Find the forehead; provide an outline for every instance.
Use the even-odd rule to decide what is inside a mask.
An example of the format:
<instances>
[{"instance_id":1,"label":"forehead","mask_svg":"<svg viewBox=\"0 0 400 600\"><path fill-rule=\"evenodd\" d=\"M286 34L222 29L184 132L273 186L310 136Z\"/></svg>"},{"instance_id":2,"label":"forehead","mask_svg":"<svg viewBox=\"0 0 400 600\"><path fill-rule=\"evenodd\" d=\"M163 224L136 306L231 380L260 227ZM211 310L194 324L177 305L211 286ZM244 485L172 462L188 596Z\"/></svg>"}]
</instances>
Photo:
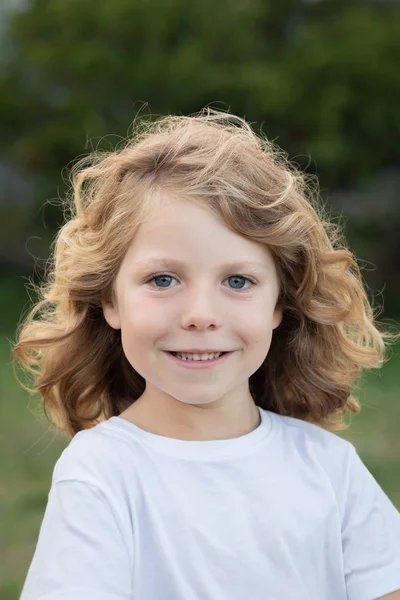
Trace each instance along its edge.
<instances>
[{"instance_id":1,"label":"forehead","mask_svg":"<svg viewBox=\"0 0 400 600\"><path fill-rule=\"evenodd\" d=\"M167 266L173 262L177 266L183 266L188 263L202 259L221 266L231 266L245 263L249 266L268 266L273 262L273 256L270 250L265 244L251 240L229 228L220 215L214 213L211 208L196 202L178 199L172 199L167 197L162 202L158 201L145 215L137 229L128 251L129 259L142 264L156 263Z\"/></svg>"},{"instance_id":2,"label":"forehead","mask_svg":"<svg viewBox=\"0 0 400 600\"><path fill-rule=\"evenodd\" d=\"M143 259L135 260L134 264L136 268L141 269L163 268L170 269L184 269L188 267L190 263L190 259L184 260L163 255L159 255L153 254ZM265 271L269 266L267 261L252 261L244 259L245 260L236 260L232 262L215 263L215 268L223 270L240 270L238 271L249 269L255 271Z\"/></svg>"}]
</instances>

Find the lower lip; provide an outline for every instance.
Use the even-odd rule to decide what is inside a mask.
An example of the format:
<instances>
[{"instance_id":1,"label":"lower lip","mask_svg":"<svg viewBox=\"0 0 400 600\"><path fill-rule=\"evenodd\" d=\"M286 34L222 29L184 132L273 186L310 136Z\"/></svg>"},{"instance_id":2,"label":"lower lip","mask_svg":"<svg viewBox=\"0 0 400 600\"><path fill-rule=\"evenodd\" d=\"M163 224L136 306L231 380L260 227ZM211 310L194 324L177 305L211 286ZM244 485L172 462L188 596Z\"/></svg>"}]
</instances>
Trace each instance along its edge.
<instances>
[{"instance_id":1,"label":"lower lip","mask_svg":"<svg viewBox=\"0 0 400 600\"><path fill-rule=\"evenodd\" d=\"M227 352L223 355L215 359L209 360L200 360L196 361L192 360L185 360L177 358L176 356L166 351L167 356L176 363L183 367L190 369L206 369L224 363L227 358L234 352L231 352Z\"/></svg>"}]
</instances>

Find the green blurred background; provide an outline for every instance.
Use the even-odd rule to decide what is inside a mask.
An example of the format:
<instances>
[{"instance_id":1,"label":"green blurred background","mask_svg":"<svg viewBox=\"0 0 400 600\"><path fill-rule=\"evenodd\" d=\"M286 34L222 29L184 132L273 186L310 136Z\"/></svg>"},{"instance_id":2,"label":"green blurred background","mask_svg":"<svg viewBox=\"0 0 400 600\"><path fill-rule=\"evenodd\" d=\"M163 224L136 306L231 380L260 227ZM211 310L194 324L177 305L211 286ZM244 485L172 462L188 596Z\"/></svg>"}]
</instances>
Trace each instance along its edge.
<instances>
[{"instance_id":1,"label":"green blurred background","mask_svg":"<svg viewBox=\"0 0 400 600\"><path fill-rule=\"evenodd\" d=\"M392 1L347 2L339 0L311 1L217 0L111 0L4 0L0 9L0 273L1 355L0 406L1 412L0 599L17 600L33 554L50 487L53 466L69 440L50 429L41 412L40 399L30 397L16 383L11 367L10 350L19 316L30 307L30 296L25 286L29 278L39 281L56 231L62 222L61 199L66 188L66 168L74 159L96 148L109 150L121 142L136 115L190 114L208 105L240 115L281 146L298 166L319 178L322 200L335 220L341 220L349 245L359 259L370 300L384 323L399 326L400 316L400 176L399 153L400 113L400 3ZM366 374L358 397L363 409L345 432L337 434L353 442L365 463L394 504L400 510L400 410L399 393L400 345L393 347L390 359L380 371Z\"/></svg>"}]
</instances>

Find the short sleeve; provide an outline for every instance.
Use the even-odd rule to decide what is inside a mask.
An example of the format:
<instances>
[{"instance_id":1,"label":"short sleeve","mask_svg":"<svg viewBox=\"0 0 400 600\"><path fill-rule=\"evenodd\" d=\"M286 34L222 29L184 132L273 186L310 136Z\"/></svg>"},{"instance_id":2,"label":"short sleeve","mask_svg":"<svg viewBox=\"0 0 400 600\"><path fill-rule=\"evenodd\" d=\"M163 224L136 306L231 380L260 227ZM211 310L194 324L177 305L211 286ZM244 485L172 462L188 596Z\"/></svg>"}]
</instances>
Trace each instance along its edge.
<instances>
[{"instance_id":1,"label":"short sleeve","mask_svg":"<svg viewBox=\"0 0 400 600\"><path fill-rule=\"evenodd\" d=\"M52 484L34 555L25 582L20 600L132 600L132 569L127 548L119 525L104 494L100 488L82 481L64 480Z\"/></svg>"},{"instance_id":2,"label":"short sleeve","mask_svg":"<svg viewBox=\"0 0 400 600\"><path fill-rule=\"evenodd\" d=\"M387 594L400 589L400 514L361 460L353 446L351 446L350 465L348 473L346 503L343 517L342 530L343 557L348 600L373 600Z\"/></svg>"}]
</instances>

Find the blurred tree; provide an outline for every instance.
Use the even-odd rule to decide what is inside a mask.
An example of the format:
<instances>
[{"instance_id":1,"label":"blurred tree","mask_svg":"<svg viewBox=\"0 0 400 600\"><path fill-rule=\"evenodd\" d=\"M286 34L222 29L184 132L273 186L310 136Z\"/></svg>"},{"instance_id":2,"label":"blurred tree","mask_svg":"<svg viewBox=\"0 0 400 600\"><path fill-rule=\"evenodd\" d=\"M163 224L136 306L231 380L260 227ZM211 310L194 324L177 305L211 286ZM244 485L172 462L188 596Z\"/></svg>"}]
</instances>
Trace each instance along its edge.
<instances>
[{"instance_id":1,"label":"blurred tree","mask_svg":"<svg viewBox=\"0 0 400 600\"><path fill-rule=\"evenodd\" d=\"M37 172L52 173L58 180L60 169L81 151L86 139L111 133L124 135L134 114L135 102L147 102L152 113L194 112L205 104L218 102L258 123L263 122L266 133L292 152L310 152L327 184L353 182L372 170L398 159L400 83L397 73L400 60L400 12L398 7L328 0L312 4L294 0L271 3L260 0L214 2L173 0L162 4L154 0L116 0L100 3L93 0L65 0L61 3L44 0L34 0L24 11L16 14L9 27L8 41L12 48L0 78L0 122L3 133L2 151Z\"/></svg>"},{"instance_id":2,"label":"blurred tree","mask_svg":"<svg viewBox=\"0 0 400 600\"><path fill-rule=\"evenodd\" d=\"M146 103L154 116L167 113L191 113L208 104L229 110L247 118L285 149L304 169L318 173L322 188L356 186L384 166L396 165L399 157L398 140L400 125L400 80L397 73L400 60L400 5L353 2L349 0L326 0L318 2L283 0L279 3L257 0L212 2L208 0L171 0L161 3L156 0L118 0L99 2L92 0L33 0L11 19L5 40L0 81L0 156L19 165L35 180L38 205L64 191L59 174L70 161L95 147L108 148L125 137L136 112ZM61 219L58 206L47 206L45 218L51 239L52 230ZM43 213L30 209L30 224L43 234Z\"/></svg>"}]
</instances>

